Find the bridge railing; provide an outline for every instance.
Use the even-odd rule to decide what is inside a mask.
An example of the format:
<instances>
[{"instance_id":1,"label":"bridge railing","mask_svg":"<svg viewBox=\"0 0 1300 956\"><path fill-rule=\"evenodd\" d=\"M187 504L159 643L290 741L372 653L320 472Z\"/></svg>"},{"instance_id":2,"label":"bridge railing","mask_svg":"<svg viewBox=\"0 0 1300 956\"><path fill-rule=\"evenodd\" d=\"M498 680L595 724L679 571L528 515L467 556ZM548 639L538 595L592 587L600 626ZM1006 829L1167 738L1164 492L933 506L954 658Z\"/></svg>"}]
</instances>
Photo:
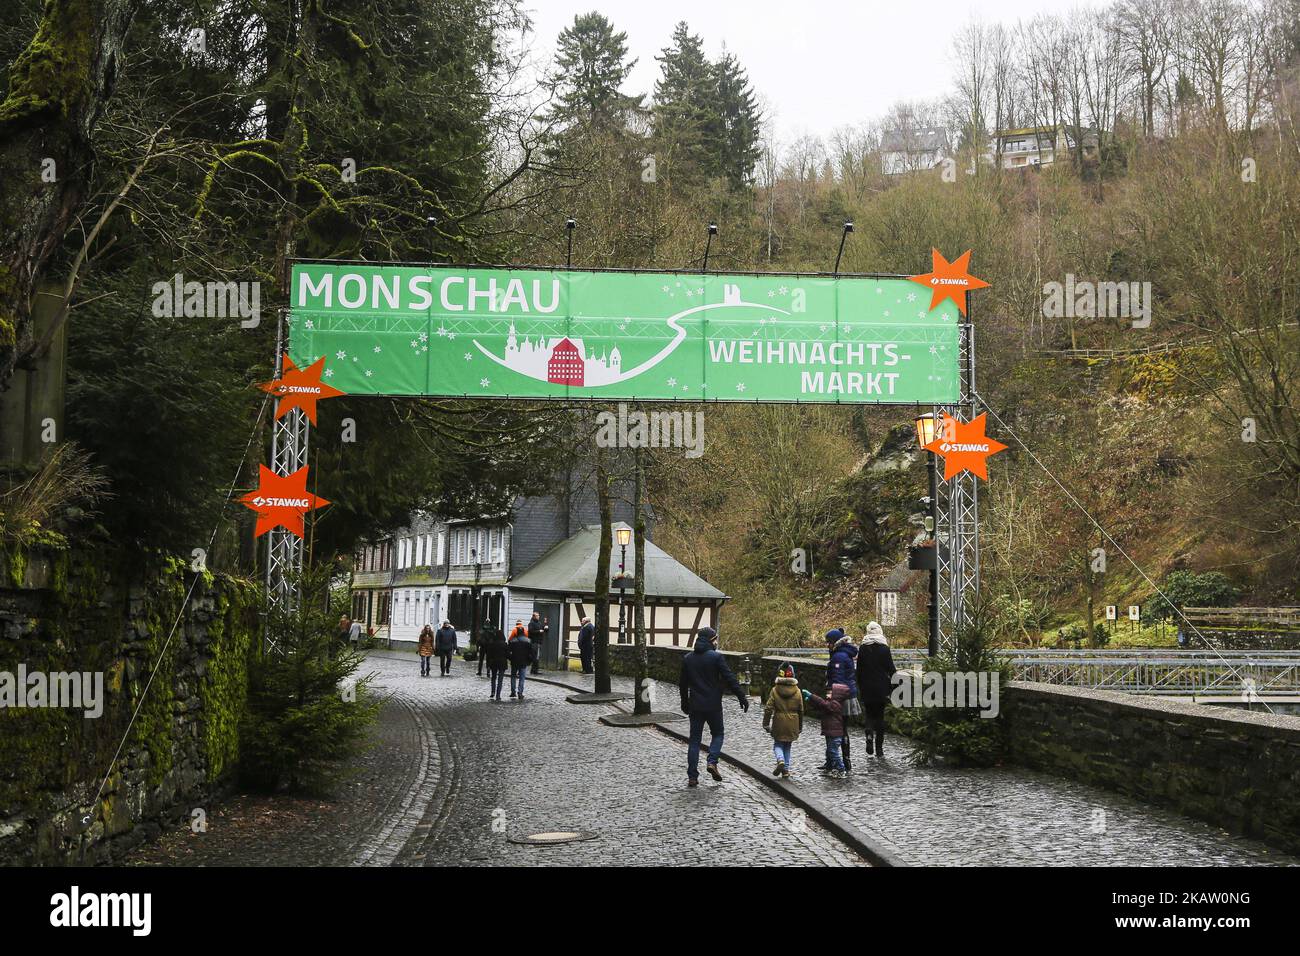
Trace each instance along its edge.
<instances>
[{"instance_id":1,"label":"bridge railing","mask_svg":"<svg viewBox=\"0 0 1300 956\"><path fill-rule=\"evenodd\" d=\"M1050 684L1172 696L1228 696L1259 697L1300 695L1300 651L1188 651L1165 649L1117 650L1053 650L1009 649L1002 652L1011 662L1014 679ZM769 648L763 652L769 656L824 658L827 652L816 648ZM903 648L892 651L896 664L905 670L916 666L925 658L924 650Z\"/></svg>"}]
</instances>

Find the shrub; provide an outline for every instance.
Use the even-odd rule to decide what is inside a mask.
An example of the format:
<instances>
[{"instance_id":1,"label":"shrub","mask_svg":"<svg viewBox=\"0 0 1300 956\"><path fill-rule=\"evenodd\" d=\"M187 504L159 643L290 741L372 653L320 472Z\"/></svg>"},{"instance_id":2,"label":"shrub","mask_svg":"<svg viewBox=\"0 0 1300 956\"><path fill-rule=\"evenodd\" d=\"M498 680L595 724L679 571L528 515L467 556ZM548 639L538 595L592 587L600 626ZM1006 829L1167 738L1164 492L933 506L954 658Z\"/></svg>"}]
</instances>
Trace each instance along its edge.
<instances>
[{"instance_id":1,"label":"shrub","mask_svg":"<svg viewBox=\"0 0 1300 956\"><path fill-rule=\"evenodd\" d=\"M336 615L324 598L328 593L328 570L307 570L300 580L301 594L297 611L270 613L268 629L276 650L266 651L250 670L248 706L240 731L240 777L245 786L270 792L284 787L296 792L326 793L346 773L345 762L361 750L368 728L377 715L378 703L368 692L369 677L353 680L363 660L360 654L335 640Z\"/></svg>"},{"instance_id":2,"label":"shrub","mask_svg":"<svg viewBox=\"0 0 1300 956\"><path fill-rule=\"evenodd\" d=\"M1002 719L981 717L978 707L914 707L895 710L895 727L912 738L914 748L909 759L916 764L925 765L940 761L949 761L961 766L991 766L1000 762L1007 751ZM1010 664L993 649L986 607L976 611L971 622L956 635L952 648L923 661L922 673L997 673L1000 693L1012 676Z\"/></svg>"},{"instance_id":3,"label":"shrub","mask_svg":"<svg viewBox=\"0 0 1300 956\"><path fill-rule=\"evenodd\" d=\"M1149 601L1143 616L1151 620L1162 620L1171 616L1175 607L1195 606L1214 607L1230 606L1239 599L1239 590L1223 573L1215 571L1200 573L1179 569L1167 575L1162 586L1163 596L1158 594Z\"/></svg>"}]
</instances>

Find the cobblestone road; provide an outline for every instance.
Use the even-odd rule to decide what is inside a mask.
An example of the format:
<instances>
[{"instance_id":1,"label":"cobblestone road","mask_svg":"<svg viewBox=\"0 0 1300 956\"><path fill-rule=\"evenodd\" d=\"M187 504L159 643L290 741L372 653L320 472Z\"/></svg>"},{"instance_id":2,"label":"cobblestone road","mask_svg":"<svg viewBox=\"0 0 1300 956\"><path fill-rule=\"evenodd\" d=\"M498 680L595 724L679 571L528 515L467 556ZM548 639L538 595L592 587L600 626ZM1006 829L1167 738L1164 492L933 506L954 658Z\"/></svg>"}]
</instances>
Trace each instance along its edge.
<instances>
[{"instance_id":1,"label":"cobblestone road","mask_svg":"<svg viewBox=\"0 0 1300 956\"><path fill-rule=\"evenodd\" d=\"M862 859L780 797L738 771L727 772L721 785L704 778L697 790L684 788L685 746L650 728L611 728L597 722L608 707L567 704L564 689L530 681L525 702L488 702L486 681L472 675L471 665L456 660L450 678L420 678L415 657L371 657L367 664L387 700L370 750L356 762L357 770L332 801L240 797L209 813L207 833L176 830L133 855L134 864L241 865L587 865L801 864L864 865ZM556 829L594 831L595 840L548 847L520 846L508 838Z\"/></svg>"},{"instance_id":2,"label":"cobblestone road","mask_svg":"<svg viewBox=\"0 0 1300 956\"><path fill-rule=\"evenodd\" d=\"M795 744L795 786L804 788L912 865L1058 865L1062 866L1165 865L1300 865L1300 861L1256 841L1237 837L1198 821L1101 789L1017 767L972 770L914 767L905 759L910 750L903 738L888 736L884 763L865 756L864 732L858 728L852 741L853 773L848 780L831 780L815 772L825 755L823 742L814 723ZM732 700L726 703L726 751L766 769L771 766L771 740L761 727L761 704L744 715ZM666 710L677 708L678 687L661 683L656 690L656 707ZM590 687L592 679L572 672L561 679L576 686ZM631 691L630 679L614 678L613 690Z\"/></svg>"}]
</instances>

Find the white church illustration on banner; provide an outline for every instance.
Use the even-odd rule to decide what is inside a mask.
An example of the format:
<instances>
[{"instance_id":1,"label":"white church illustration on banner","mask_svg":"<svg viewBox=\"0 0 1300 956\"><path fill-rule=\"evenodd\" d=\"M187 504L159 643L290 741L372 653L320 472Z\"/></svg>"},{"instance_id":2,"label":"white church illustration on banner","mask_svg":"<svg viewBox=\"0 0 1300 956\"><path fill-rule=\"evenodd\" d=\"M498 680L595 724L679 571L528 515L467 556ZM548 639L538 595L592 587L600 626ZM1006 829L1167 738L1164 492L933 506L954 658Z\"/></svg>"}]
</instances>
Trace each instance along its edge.
<instances>
[{"instance_id":1,"label":"white church illustration on banner","mask_svg":"<svg viewBox=\"0 0 1300 956\"><path fill-rule=\"evenodd\" d=\"M619 381L621 374L621 355L616 345L606 356L596 357L594 351L588 355L581 338L553 337L548 340L539 339L535 344L526 337L519 343L513 322L509 330L503 364L513 370L533 378L556 384L579 386L599 386Z\"/></svg>"}]
</instances>

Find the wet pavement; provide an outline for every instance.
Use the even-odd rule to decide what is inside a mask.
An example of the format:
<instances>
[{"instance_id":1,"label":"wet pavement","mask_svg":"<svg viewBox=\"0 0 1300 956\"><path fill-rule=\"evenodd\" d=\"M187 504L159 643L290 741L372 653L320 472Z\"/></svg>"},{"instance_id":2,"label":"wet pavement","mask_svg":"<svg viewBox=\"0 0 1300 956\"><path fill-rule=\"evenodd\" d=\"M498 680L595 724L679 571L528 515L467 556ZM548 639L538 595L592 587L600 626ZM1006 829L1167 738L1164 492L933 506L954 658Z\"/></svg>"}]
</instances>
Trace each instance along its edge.
<instances>
[{"instance_id":1,"label":"wet pavement","mask_svg":"<svg viewBox=\"0 0 1300 956\"><path fill-rule=\"evenodd\" d=\"M848 780L827 779L815 770L824 758L824 741L813 722L794 745L795 785L806 790L910 865L1161 866L1300 865L1299 859L1193 819L1109 791L1020 767L977 769L914 766L906 759L911 750L905 738L888 735L884 761L866 756L864 732L858 727L852 740L853 768ZM755 697L746 715L732 699L725 702L726 751L764 769L771 768L771 738L762 728L762 705ZM677 709L677 685L659 683L654 696L658 709ZM592 677L574 673L554 676L575 687L590 688ZM631 679L615 677L613 690L631 692Z\"/></svg>"},{"instance_id":2,"label":"wet pavement","mask_svg":"<svg viewBox=\"0 0 1300 956\"><path fill-rule=\"evenodd\" d=\"M612 728L598 722L610 707L567 704L566 690L530 680L524 701L489 702L486 679L473 676L472 665L456 660L451 677L420 678L415 656L370 656L364 669L375 672L377 689L387 696L369 748L331 800L238 796L207 812L207 832L172 831L132 855L132 865L172 864L226 866L273 865L866 865L863 859L772 790L725 766L723 784L703 778L698 789L685 788L685 746L652 728ZM552 831L588 831L595 839L552 846L521 846L510 839Z\"/></svg>"}]
</instances>

